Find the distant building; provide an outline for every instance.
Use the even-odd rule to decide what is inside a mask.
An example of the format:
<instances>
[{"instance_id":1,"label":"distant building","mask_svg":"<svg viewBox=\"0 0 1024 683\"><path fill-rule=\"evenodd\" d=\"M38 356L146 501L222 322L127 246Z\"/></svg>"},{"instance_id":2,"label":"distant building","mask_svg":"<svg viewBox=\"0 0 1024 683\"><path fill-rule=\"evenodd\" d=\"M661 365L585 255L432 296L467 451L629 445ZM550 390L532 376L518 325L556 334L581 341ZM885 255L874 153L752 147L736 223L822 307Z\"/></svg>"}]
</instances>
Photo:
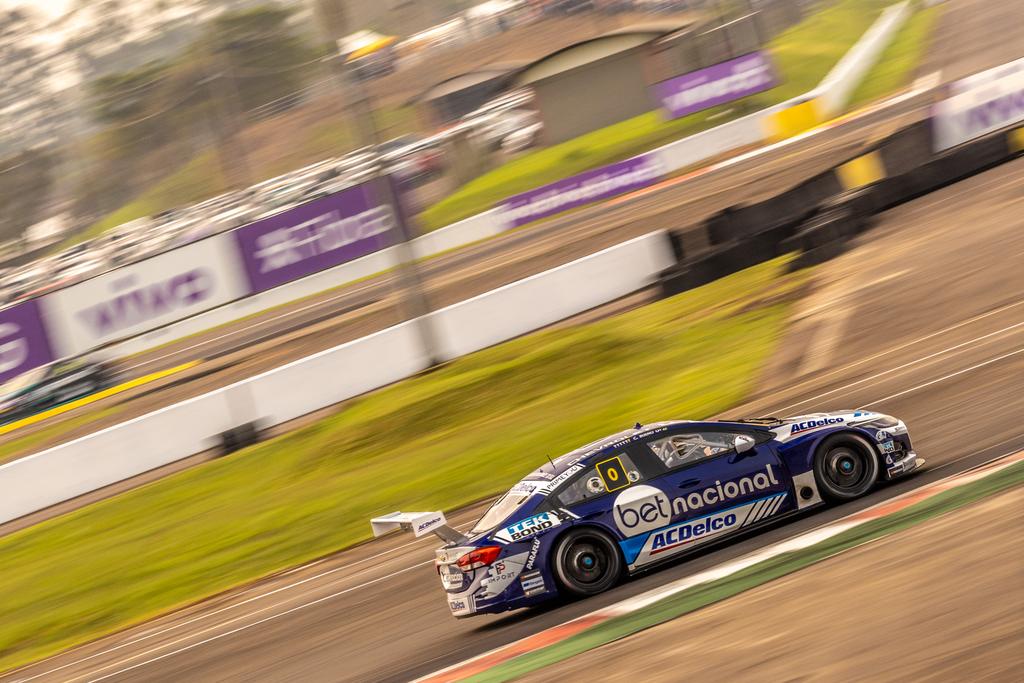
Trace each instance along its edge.
<instances>
[{"instance_id":1,"label":"distant building","mask_svg":"<svg viewBox=\"0 0 1024 683\"><path fill-rule=\"evenodd\" d=\"M659 107L650 91L648 69L653 43L687 26L675 23L629 26L571 45L546 56L523 68L512 81L512 87L531 87L535 95L535 107L539 110L543 123L543 144L552 145L639 115Z\"/></svg>"},{"instance_id":2,"label":"distant building","mask_svg":"<svg viewBox=\"0 0 1024 683\"><path fill-rule=\"evenodd\" d=\"M433 85L418 95L411 103L416 106L421 120L431 129L439 128L456 121L467 114L477 109L507 89L511 85L523 63L491 64L444 80Z\"/></svg>"}]
</instances>

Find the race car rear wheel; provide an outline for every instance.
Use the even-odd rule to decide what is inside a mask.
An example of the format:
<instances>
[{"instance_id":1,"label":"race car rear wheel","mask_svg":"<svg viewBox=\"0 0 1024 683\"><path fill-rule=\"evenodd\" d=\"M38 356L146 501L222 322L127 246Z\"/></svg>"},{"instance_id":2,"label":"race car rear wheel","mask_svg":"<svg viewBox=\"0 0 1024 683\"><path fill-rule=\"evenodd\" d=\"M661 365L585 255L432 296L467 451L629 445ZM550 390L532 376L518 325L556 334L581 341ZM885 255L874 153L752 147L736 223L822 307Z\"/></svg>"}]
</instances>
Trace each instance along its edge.
<instances>
[{"instance_id":1,"label":"race car rear wheel","mask_svg":"<svg viewBox=\"0 0 1024 683\"><path fill-rule=\"evenodd\" d=\"M615 543L608 535L599 530L591 528L578 528L570 531L559 540L552 554L554 574L559 584L568 594L580 596L592 595L605 591L616 583L622 572L623 565L621 556Z\"/></svg>"},{"instance_id":2,"label":"race car rear wheel","mask_svg":"<svg viewBox=\"0 0 1024 683\"><path fill-rule=\"evenodd\" d=\"M819 447L815 458L814 467L815 476L820 490L825 497L834 501L842 501L851 500L867 493L878 480L880 465L871 445L861 438L850 434L837 434L825 440Z\"/></svg>"}]
</instances>

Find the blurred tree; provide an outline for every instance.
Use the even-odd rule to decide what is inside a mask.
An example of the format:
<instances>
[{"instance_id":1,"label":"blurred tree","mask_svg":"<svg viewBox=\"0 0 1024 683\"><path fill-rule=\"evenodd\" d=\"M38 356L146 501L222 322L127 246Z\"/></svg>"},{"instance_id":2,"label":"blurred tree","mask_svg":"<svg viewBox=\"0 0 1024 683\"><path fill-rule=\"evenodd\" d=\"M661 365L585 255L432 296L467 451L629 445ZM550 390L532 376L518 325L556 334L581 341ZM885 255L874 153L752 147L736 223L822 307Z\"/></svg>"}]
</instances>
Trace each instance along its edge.
<instances>
[{"instance_id":1,"label":"blurred tree","mask_svg":"<svg viewBox=\"0 0 1024 683\"><path fill-rule=\"evenodd\" d=\"M121 156L135 152L135 148L151 137L170 133L161 128L159 109L171 68L168 64L152 63L131 71L111 74L101 77L90 84L91 115L95 121L109 125L110 137L116 148L125 150Z\"/></svg>"},{"instance_id":2,"label":"blurred tree","mask_svg":"<svg viewBox=\"0 0 1024 683\"><path fill-rule=\"evenodd\" d=\"M226 166L238 172L238 182L246 182L245 155L235 135L247 125L246 113L266 103L295 95L295 103L301 101L301 90L313 72L311 64L319 54L298 36L290 23L293 10L273 5L224 12L209 22L188 48L174 59L149 63L133 70L105 75L90 83L88 91L92 118L108 127L93 137L89 149L101 173L87 184L88 192L104 197L103 205L120 202L182 165L201 150L216 143Z\"/></svg>"},{"instance_id":3,"label":"blurred tree","mask_svg":"<svg viewBox=\"0 0 1024 683\"><path fill-rule=\"evenodd\" d=\"M208 58L212 55L215 61L210 70L234 82L232 89L239 93L241 107L246 111L296 91L304 85L304 75L311 70L305 67L317 57L317 53L294 32L288 23L293 13L292 9L274 6L263 6L250 9L225 13L215 18L191 54L196 59Z\"/></svg>"},{"instance_id":4,"label":"blurred tree","mask_svg":"<svg viewBox=\"0 0 1024 683\"><path fill-rule=\"evenodd\" d=\"M13 157L0 161L0 195L3 199L3 210L0 214L0 240L4 241L20 237L26 228L47 217L44 213L50 210L49 204L39 199L48 197L53 187L53 171L55 160L50 150L35 148L25 150Z\"/></svg>"}]
</instances>

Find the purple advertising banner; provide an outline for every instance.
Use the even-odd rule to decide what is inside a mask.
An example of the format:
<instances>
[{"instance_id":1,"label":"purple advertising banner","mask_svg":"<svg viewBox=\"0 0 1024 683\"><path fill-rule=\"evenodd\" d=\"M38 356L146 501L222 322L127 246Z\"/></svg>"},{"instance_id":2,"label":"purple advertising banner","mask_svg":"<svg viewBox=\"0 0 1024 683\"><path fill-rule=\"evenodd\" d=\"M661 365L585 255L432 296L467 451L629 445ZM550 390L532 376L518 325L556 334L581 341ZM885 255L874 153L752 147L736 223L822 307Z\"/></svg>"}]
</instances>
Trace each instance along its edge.
<instances>
[{"instance_id":1,"label":"purple advertising banner","mask_svg":"<svg viewBox=\"0 0 1024 683\"><path fill-rule=\"evenodd\" d=\"M718 105L770 89L778 83L767 54L763 51L758 51L717 64L658 83L654 86L656 95L671 118L679 118Z\"/></svg>"},{"instance_id":2,"label":"purple advertising banner","mask_svg":"<svg viewBox=\"0 0 1024 683\"><path fill-rule=\"evenodd\" d=\"M602 200L651 185L662 177L664 173L655 155L641 155L532 190L507 199L500 206L504 218L510 228L515 227L589 203Z\"/></svg>"},{"instance_id":3,"label":"purple advertising banner","mask_svg":"<svg viewBox=\"0 0 1024 683\"><path fill-rule=\"evenodd\" d=\"M54 361L51 348L42 320L37 300L31 300L0 310L0 383L4 383L20 374Z\"/></svg>"},{"instance_id":4,"label":"purple advertising banner","mask_svg":"<svg viewBox=\"0 0 1024 683\"><path fill-rule=\"evenodd\" d=\"M286 283L336 266L388 247L393 243L392 230L396 227L394 214L388 207L378 205L376 189L372 181L297 207L241 228L234 232L253 295Z\"/></svg>"}]
</instances>

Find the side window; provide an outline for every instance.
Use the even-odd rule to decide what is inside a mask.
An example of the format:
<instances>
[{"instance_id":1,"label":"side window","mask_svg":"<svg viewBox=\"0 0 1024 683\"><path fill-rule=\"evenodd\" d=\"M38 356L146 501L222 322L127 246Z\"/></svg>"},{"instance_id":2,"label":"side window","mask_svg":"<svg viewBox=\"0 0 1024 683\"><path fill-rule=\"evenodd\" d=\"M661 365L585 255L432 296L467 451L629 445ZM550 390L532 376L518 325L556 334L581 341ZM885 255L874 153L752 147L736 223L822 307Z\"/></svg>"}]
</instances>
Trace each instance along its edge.
<instances>
[{"instance_id":1,"label":"side window","mask_svg":"<svg viewBox=\"0 0 1024 683\"><path fill-rule=\"evenodd\" d=\"M661 461L669 468L675 468L694 463L733 450L735 439L739 434L727 432L709 431L707 432L689 432L676 434L650 442L648 445Z\"/></svg>"},{"instance_id":2,"label":"side window","mask_svg":"<svg viewBox=\"0 0 1024 683\"><path fill-rule=\"evenodd\" d=\"M631 458L625 452L600 458L597 462L586 469L575 479L561 490L557 495L560 504L567 507L591 500L627 487L642 480L643 476Z\"/></svg>"}]
</instances>

